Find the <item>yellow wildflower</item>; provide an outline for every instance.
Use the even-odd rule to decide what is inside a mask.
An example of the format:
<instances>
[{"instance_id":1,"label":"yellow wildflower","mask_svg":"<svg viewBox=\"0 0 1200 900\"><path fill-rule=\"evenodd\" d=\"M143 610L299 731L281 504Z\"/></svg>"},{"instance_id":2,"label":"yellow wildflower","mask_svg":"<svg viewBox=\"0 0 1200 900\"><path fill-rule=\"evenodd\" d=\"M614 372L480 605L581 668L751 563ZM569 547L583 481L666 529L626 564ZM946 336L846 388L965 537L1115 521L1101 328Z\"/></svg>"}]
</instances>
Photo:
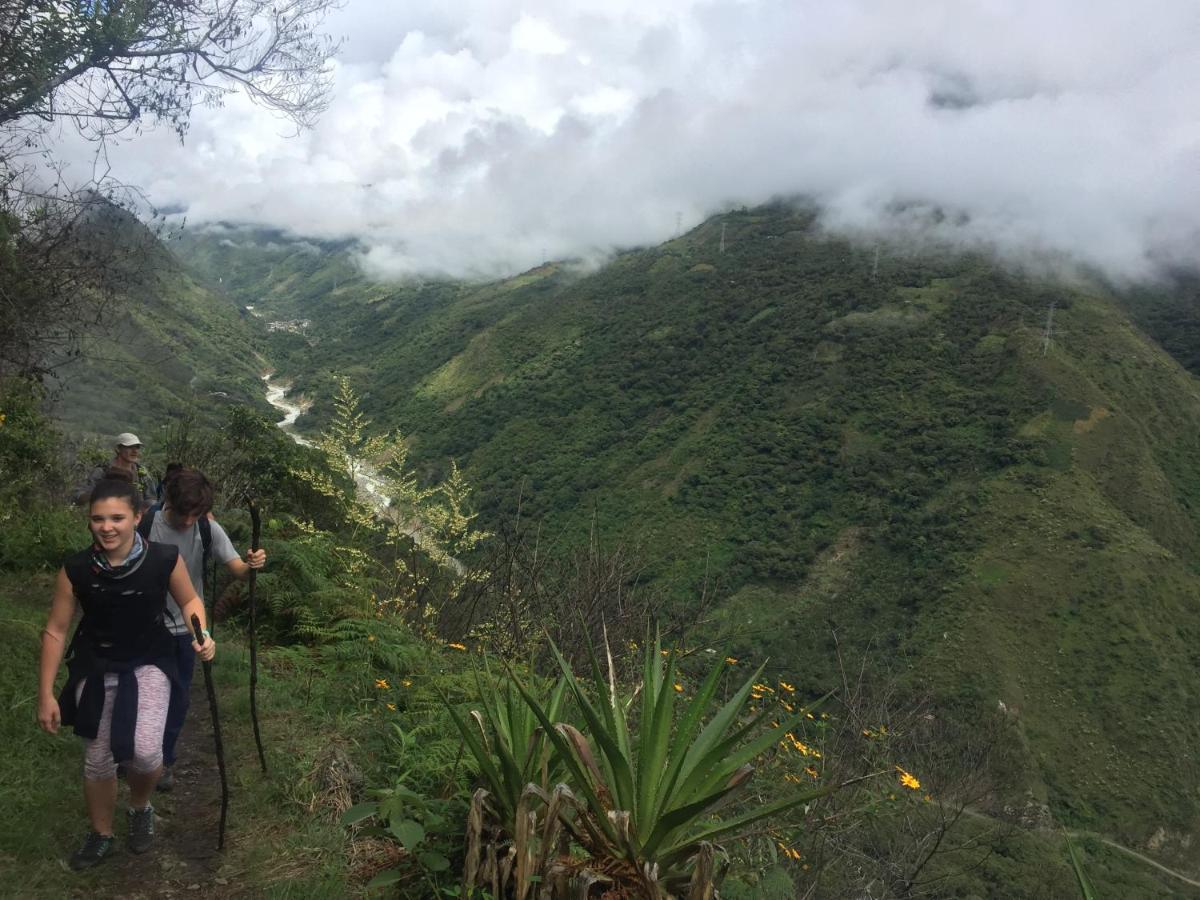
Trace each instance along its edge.
<instances>
[{"instance_id":1,"label":"yellow wildflower","mask_svg":"<svg viewBox=\"0 0 1200 900\"><path fill-rule=\"evenodd\" d=\"M798 860L802 857L802 853L799 851L789 847L781 841L777 841L777 845L784 856L793 859Z\"/></svg>"},{"instance_id":2,"label":"yellow wildflower","mask_svg":"<svg viewBox=\"0 0 1200 900\"><path fill-rule=\"evenodd\" d=\"M460 643L451 642L446 645L451 649L462 651L466 651L466 646Z\"/></svg>"},{"instance_id":3,"label":"yellow wildflower","mask_svg":"<svg viewBox=\"0 0 1200 900\"><path fill-rule=\"evenodd\" d=\"M683 690L683 686L679 683L675 683L673 686L675 691L680 694Z\"/></svg>"},{"instance_id":4,"label":"yellow wildflower","mask_svg":"<svg viewBox=\"0 0 1200 900\"><path fill-rule=\"evenodd\" d=\"M660 652L663 657L665 657L669 656L669 650L664 649L660 651Z\"/></svg>"},{"instance_id":5,"label":"yellow wildflower","mask_svg":"<svg viewBox=\"0 0 1200 900\"><path fill-rule=\"evenodd\" d=\"M811 713L807 713L805 714L807 719L812 720L814 719L814 717Z\"/></svg>"},{"instance_id":6,"label":"yellow wildflower","mask_svg":"<svg viewBox=\"0 0 1200 900\"><path fill-rule=\"evenodd\" d=\"M401 683L403 687L411 687L412 681L408 679L402 679Z\"/></svg>"},{"instance_id":7,"label":"yellow wildflower","mask_svg":"<svg viewBox=\"0 0 1200 900\"><path fill-rule=\"evenodd\" d=\"M376 679L375 684L377 688L385 690L390 687L388 681L385 679Z\"/></svg>"},{"instance_id":8,"label":"yellow wildflower","mask_svg":"<svg viewBox=\"0 0 1200 900\"><path fill-rule=\"evenodd\" d=\"M376 637L372 634L369 634L367 637L368 641L371 642L375 641Z\"/></svg>"},{"instance_id":9,"label":"yellow wildflower","mask_svg":"<svg viewBox=\"0 0 1200 900\"><path fill-rule=\"evenodd\" d=\"M795 693L795 687L787 682L781 681L780 680L779 684L782 689L789 693Z\"/></svg>"},{"instance_id":10,"label":"yellow wildflower","mask_svg":"<svg viewBox=\"0 0 1200 900\"><path fill-rule=\"evenodd\" d=\"M731 657L726 657L725 662L729 665L738 665L738 659Z\"/></svg>"},{"instance_id":11,"label":"yellow wildflower","mask_svg":"<svg viewBox=\"0 0 1200 900\"><path fill-rule=\"evenodd\" d=\"M387 709L394 712L397 708L395 704L390 702L386 704Z\"/></svg>"},{"instance_id":12,"label":"yellow wildflower","mask_svg":"<svg viewBox=\"0 0 1200 900\"><path fill-rule=\"evenodd\" d=\"M900 775L899 781L905 787L914 791L920 789L920 782L913 775L897 765L894 767Z\"/></svg>"},{"instance_id":13,"label":"yellow wildflower","mask_svg":"<svg viewBox=\"0 0 1200 900\"><path fill-rule=\"evenodd\" d=\"M815 779L818 778L819 774L813 767L806 767L804 771L811 777Z\"/></svg>"}]
</instances>

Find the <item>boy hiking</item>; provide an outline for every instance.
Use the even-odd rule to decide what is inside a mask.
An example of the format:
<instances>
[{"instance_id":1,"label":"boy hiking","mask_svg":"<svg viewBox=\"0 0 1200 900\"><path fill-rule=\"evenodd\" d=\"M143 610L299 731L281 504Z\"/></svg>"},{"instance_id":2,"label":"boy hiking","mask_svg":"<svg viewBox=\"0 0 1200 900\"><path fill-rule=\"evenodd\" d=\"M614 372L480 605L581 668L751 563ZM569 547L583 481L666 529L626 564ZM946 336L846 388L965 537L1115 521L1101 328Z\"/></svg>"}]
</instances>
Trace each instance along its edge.
<instances>
[{"instance_id":1,"label":"boy hiking","mask_svg":"<svg viewBox=\"0 0 1200 900\"><path fill-rule=\"evenodd\" d=\"M140 463L142 444L137 435L128 432L117 435L113 460L94 467L83 484L78 488L72 498L72 502L81 505L87 505L92 490L101 481L107 479L127 480L133 484L136 490L135 502L139 512L145 511L156 498L158 488L153 477Z\"/></svg>"},{"instance_id":2,"label":"boy hiking","mask_svg":"<svg viewBox=\"0 0 1200 900\"><path fill-rule=\"evenodd\" d=\"M176 547L190 578L190 587L202 600L205 563L210 556L225 565L234 577L244 580L252 569L262 569L267 556L262 549L250 552L242 559L219 523L209 516L213 501L213 489L207 478L199 471L175 467L164 480L164 501L161 509L153 507L143 516L138 527L139 533L153 544L164 544ZM174 787L173 769L176 759L176 744L188 710L196 655L188 627L188 620L181 610L173 590L168 598L164 623L173 637L178 678L172 683L170 701L162 743L164 769L156 790L169 791Z\"/></svg>"}]
</instances>

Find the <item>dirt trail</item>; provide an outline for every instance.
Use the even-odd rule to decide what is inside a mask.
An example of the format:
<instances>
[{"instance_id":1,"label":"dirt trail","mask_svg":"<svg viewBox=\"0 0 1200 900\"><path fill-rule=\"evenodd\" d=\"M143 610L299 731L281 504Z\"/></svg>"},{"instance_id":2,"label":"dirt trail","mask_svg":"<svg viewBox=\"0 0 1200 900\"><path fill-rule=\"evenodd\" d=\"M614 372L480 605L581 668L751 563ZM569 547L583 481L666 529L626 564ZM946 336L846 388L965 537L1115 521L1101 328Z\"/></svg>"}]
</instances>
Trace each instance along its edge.
<instances>
[{"instance_id":1,"label":"dirt trail","mask_svg":"<svg viewBox=\"0 0 1200 900\"><path fill-rule=\"evenodd\" d=\"M216 849L220 802L220 783L201 666L198 661L191 692L191 707L178 743L174 791L155 794L153 801L156 812L156 845L144 855L133 855L124 849L126 789L122 784L116 823L117 852L102 864L105 870L102 884L76 897L106 897L145 900L152 898L228 898L240 894L219 872L225 859Z\"/></svg>"},{"instance_id":2,"label":"dirt trail","mask_svg":"<svg viewBox=\"0 0 1200 900\"><path fill-rule=\"evenodd\" d=\"M1067 830L1066 834L1071 838L1080 839L1088 838L1093 839L1142 862L1158 870L1163 873L1194 887L1200 888L1200 882L1179 871L1171 868L1138 851L1109 839L1096 832L1081 830ZM983 812L967 808L962 811L966 816L994 822L1004 821Z\"/></svg>"},{"instance_id":3,"label":"dirt trail","mask_svg":"<svg viewBox=\"0 0 1200 900\"><path fill-rule=\"evenodd\" d=\"M1110 847L1137 859L1159 870L1164 873L1200 889L1200 881L1195 880L1180 872L1172 869L1137 851L1091 832L1077 831L1071 831L1071 837L1091 837Z\"/></svg>"}]
</instances>

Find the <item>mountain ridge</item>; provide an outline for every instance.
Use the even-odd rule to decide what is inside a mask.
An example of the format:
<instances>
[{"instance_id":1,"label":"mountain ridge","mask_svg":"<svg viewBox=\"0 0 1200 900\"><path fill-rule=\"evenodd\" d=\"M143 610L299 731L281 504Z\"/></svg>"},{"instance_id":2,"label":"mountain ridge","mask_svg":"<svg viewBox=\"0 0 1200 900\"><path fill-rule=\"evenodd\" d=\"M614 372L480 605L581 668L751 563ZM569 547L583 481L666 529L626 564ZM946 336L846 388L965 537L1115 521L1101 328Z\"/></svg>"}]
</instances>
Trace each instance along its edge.
<instances>
[{"instance_id":1,"label":"mountain ridge","mask_svg":"<svg viewBox=\"0 0 1200 900\"><path fill-rule=\"evenodd\" d=\"M427 474L456 458L479 488L484 520L499 524L517 510L578 541L596 527L603 540L639 543L649 556L645 577L687 587L710 577L725 587L720 617L739 654L773 657L808 690L827 685L834 672L828 622L846 645L907 671L905 684L964 716L1005 707L1026 779L1007 788L1044 805L1056 821L1100 830L1144 849L1159 831L1174 836L1150 852L1185 867L1197 819L1197 639L1200 544L1200 390L1191 376L1131 319L1129 299L1097 281L1058 282L1006 270L987 256L864 246L818 232L812 209L781 205L723 215L662 246L624 252L598 271L583 275L552 264L491 284L368 282L347 256L223 249L196 237L180 253L202 272L222 271L234 297L258 297L268 315L312 317L308 333L271 335L271 356L315 402L312 428L327 414L331 373L349 374L378 428L400 428ZM1056 322L1047 344L1044 324L1052 302Z\"/></svg>"}]
</instances>

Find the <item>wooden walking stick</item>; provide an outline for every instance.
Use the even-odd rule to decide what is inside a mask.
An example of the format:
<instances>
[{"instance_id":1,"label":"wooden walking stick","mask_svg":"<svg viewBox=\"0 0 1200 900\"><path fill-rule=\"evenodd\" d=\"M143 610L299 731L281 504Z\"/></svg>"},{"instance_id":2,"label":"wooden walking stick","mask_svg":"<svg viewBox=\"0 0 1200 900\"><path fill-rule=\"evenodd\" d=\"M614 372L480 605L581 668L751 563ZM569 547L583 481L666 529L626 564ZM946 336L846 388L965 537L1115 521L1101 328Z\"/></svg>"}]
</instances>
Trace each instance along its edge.
<instances>
[{"instance_id":1,"label":"wooden walking stick","mask_svg":"<svg viewBox=\"0 0 1200 900\"><path fill-rule=\"evenodd\" d=\"M254 736L263 773L267 773L267 765L261 737L257 709L256 695L257 677L257 644L256 627L257 613L256 582L257 570L251 568L249 574L250 638L250 706ZM251 552L258 551L261 533L261 519L256 505L252 501L248 503L252 526Z\"/></svg>"},{"instance_id":2,"label":"wooden walking stick","mask_svg":"<svg viewBox=\"0 0 1200 900\"><path fill-rule=\"evenodd\" d=\"M229 794L224 751L215 690L212 674L212 661L202 661L203 670L212 723L221 788L221 803L218 842L218 851L223 849L226 825ZM207 642L198 617L195 613L191 617L191 624L196 642L202 647Z\"/></svg>"}]
</instances>

